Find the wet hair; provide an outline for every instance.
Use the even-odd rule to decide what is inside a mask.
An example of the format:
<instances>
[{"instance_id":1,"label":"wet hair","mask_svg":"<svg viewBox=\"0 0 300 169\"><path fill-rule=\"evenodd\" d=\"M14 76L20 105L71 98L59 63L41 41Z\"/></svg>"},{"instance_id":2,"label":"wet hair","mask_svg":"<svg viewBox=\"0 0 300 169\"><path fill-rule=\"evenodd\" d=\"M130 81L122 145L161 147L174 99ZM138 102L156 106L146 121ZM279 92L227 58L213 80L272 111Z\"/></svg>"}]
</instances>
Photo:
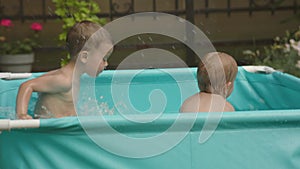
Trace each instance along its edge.
<instances>
[{"instance_id":1,"label":"wet hair","mask_svg":"<svg viewBox=\"0 0 300 169\"><path fill-rule=\"evenodd\" d=\"M78 54L82 50L89 50L89 47L93 47L98 46L102 42L104 38L110 38L107 31L104 32L108 35L106 36L101 36L104 34L103 31L98 31L100 30L104 30L100 25L90 21L82 21L77 23L68 31L66 41L66 45L71 57L71 59L76 59ZM89 43L88 40L93 36L93 40L89 41ZM94 44L92 46L86 44L87 42L90 44ZM98 35L93 35L95 34L97 34Z\"/></svg>"},{"instance_id":2,"label":"wet hair","mask_svg":"<svg viewBox=\"0 0 300 169\"><path fill-rule=\"evenodd\" d=\"M233 85L233 83L236 77L238 70L237 64L233 57L225 53L219 52L211 52L202 57L201 60L198 65L197 76L198 84L200 91L210 93L222 95L222 96L226 97L230 95L232 91ZM228 82L232 82L232 85L227 89L226 90L226 85Z\"/></svg>"}]
</instances>

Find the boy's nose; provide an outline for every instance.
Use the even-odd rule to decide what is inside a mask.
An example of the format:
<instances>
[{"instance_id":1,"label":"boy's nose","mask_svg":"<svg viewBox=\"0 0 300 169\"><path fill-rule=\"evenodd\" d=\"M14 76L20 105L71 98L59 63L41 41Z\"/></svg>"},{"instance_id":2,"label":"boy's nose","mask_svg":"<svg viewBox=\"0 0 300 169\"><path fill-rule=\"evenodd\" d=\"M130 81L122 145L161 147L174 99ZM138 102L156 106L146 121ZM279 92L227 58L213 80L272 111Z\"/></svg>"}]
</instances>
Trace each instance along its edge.
<instances>
[{"instance_id":1,"label":"boy's nose","mask_svg":"<svg viewBox=\"0 0 300 169\"><path fill-rule=\"evenodd\" d=\"M105 67L108 66L108 61L105 61L104 63Z\"/></svg>"}]
</instances>

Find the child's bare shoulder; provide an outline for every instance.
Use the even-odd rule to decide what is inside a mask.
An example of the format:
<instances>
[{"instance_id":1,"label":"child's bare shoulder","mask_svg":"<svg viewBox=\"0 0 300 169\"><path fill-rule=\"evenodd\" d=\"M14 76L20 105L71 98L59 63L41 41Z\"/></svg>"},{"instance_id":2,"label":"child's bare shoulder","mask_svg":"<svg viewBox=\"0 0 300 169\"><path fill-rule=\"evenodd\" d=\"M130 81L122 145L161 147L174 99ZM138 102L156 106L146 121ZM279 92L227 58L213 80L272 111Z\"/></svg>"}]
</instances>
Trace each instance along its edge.
<instances>
[{"instance_id":1,"label":"child's bare shoulder","mask_svg":"<svg viewBox=\"0 0 300 169\"><path fill-rule=\"evenodd\" d=\"M199 103L200 102L199 93L195 94L187 98L183 103L180 109L181 112L197 112L198 110L197 111L198 106L197 106Z\"/></svg>"},{"instance_id":2,"label":"child's bare shoulder","mask_svg":"<svg viewBox=\"0 0 300 169\"><path fill-rule=\"evenodd\" d=\"M227 101L224 109L226 109L223 111L227 112L231 112L235 111L235 109L232 104Z\"/></svg>"},{"instance_id":3,"label":"child's bare shoulder","mask_svg":"<svg viewBox=\"0 0 300 169\"><path fill-rule=\"evenodd\" d=\"M60 69L58 69L46 73L36 79L36 82L42 84L46 84L46 86L48 86L53 89L56 89L60 91L66 91L71 89L72 85L72 73L67 72Z\"/></svg>"}]
</instances>

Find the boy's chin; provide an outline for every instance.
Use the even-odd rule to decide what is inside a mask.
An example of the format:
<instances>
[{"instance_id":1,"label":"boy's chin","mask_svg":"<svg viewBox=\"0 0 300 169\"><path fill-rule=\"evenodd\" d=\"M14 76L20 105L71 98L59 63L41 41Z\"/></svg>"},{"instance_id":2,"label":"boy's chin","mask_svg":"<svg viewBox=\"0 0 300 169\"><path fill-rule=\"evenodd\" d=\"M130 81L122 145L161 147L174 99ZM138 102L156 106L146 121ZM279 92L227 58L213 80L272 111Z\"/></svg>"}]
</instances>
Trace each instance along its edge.
<instances>
[{"instance_id":1,"label":"boy's chin","mask_svg":"<svg viewBox=\"0 0 300 169\"><path fill-rule=\"evenodd\" d=\"M95 73L90 74L90 73L87 74L91 77L96 78L103 70L100 71Z\"/></svg>"},{"instance_id":2,"label":"boy's chin","mask_svg":"<svg viewBox=\"0 0 300 169\"><path fill-rule=\"evenodd\" d=\"M96 74L90 75L92 74L88 74L90 77L95 78L99 75L98 74L94 75Z\"/></svg>"}]
</instances>

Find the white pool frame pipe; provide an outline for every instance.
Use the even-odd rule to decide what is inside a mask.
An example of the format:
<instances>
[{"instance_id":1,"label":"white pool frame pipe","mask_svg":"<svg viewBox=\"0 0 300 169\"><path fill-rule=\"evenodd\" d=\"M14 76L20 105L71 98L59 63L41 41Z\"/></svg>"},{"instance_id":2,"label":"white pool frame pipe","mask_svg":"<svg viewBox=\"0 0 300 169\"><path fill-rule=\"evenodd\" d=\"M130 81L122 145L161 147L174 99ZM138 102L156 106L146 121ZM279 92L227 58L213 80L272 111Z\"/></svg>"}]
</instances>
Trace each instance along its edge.
<instances>
[{"instance_id":1,"label":"white pool frame pipe","mask_svg":"<svg viewBox=\"0 0 300 169\"><path fill-rule=\"evenodd\" d=\"M267 66L242 66L246 71L254 73L267 73L267 74L275 72L276 70L271 67Z\"/></svg>"},{"instance_id":2,"label":"white pool frame pipe","mask_svg":"<svg viewBox=\"0 0 300 169\"><path fill-rule=\"evenodd\" d=\"M40 121L39 119L27 120L16 120L4 119L0 119L0 132L4 130L18 129L23 128L39 128L40 126Z\"/></svg>"},{"instance_id":3,"label":"white pool frame pipe","mask_svg":"<svg viewBox=\"0 0 300 169\"><path fill-rule=\"evenodd\" d=\"M7 80L13 79L17 79L28 78L32 76L32 73L17 73L3 72L4 73L0 73L0 79L9 79Z\"/></svg>"}]
</instances>

